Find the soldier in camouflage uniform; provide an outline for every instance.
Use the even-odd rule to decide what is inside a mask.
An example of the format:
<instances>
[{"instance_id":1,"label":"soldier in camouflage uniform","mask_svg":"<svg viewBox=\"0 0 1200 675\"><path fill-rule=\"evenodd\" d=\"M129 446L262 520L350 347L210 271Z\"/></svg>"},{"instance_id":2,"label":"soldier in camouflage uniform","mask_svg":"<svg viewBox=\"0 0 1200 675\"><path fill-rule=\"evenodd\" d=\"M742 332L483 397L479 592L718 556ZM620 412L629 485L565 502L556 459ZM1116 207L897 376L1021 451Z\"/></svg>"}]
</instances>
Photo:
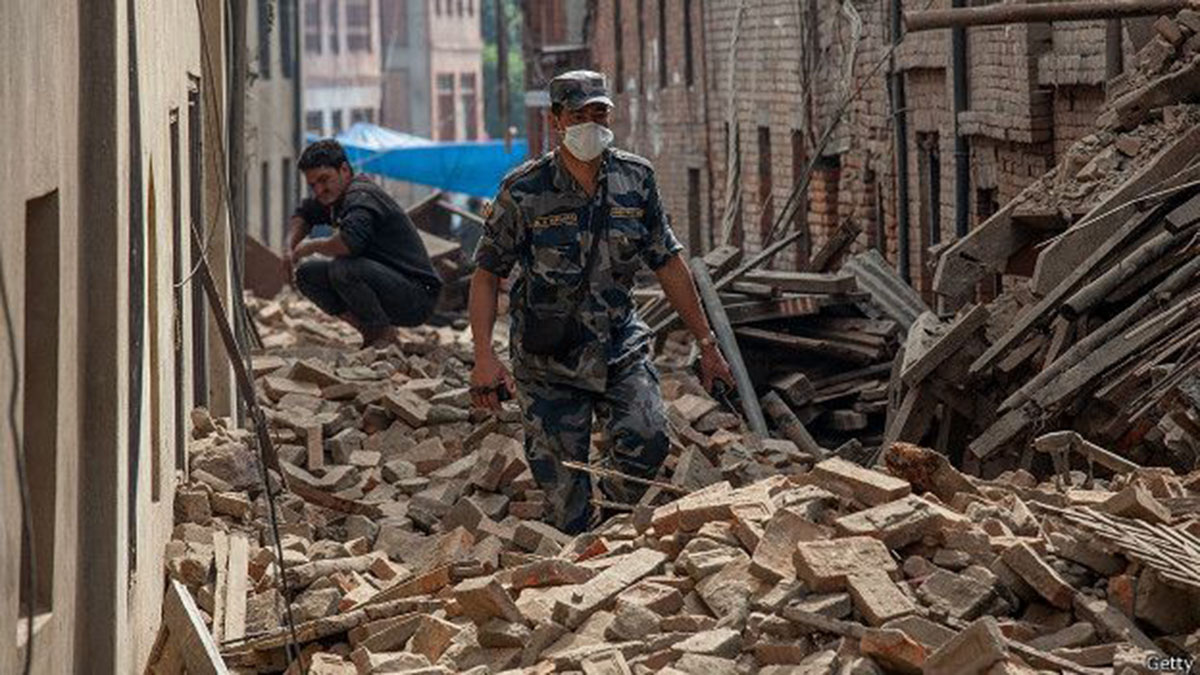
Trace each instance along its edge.
<instances>
[{"instance_id":1,"label":"soldier in camouflage uniform","mask_svg":"<svg viewBox=\"0 0 1200 675\"><path fill-rule=\"evenodd\" d=\"M498 409L500 390L516 394L525 422L525 451L532 473L546 495L549 522L572 534L588 528L591 515L590 475L561 466L564 459L587 463L594 414L606 420L612 451L598 462L630 475L652 479L668 452L667 422L656 370L649 358L652 333L636 313L632 292L635 273L643 263L655 272L666 295L701 345L701 376L707 388L716 377L732 385L732 377L710 331L686 263L662 208L653 168L646 159L611 147L608 120L612 105L603 74L575 70L551 81L551 124L562 139L557 149L514 170L505 178L489 214L475 257L477 268L471 286L470 315L477 359L472 374L472 399L477 407ZM582 341L568 353L549 356L529 353L524 344L533 313L556 310L571 313L582 322ZM511 291L511 353L516 381L496 356L491 341L500 282L519 262L521 271ZM626 481L602 480L600 486L608 500L635 505L646 488Z\"/></svg>"}]
</instances>

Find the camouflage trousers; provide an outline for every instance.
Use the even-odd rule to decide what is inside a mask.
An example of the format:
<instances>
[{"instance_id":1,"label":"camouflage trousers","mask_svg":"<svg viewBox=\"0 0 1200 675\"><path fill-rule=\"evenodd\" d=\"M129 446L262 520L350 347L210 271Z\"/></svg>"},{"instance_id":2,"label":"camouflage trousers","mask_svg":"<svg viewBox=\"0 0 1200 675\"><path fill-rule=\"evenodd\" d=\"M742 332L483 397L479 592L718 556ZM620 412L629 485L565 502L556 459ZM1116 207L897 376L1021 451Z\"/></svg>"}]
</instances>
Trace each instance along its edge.
<instances>
[{"instance_id":1,"label":"camouflage trousers","mask_svg":"<svg viewBox=\"0 0 1200 675\"><path fill-rule=\"evenodd\" d=\"M603 420L609 448L592 464L642 478L653 478L669 451L668 426L656 369L643 354L625 363L609 366L606 392L598 393L562 384L521 380L516 387L524 421L526 458L535 479L545 494L548 521L565 532L573 534L587 530L592 513L590 476L586 473L566 468L561 463L563 459L588 464L594 417ZM615 479L600 479L599 486L607 500L635 505L646 490L645 486Z\"/></svg>"}]
</instances>

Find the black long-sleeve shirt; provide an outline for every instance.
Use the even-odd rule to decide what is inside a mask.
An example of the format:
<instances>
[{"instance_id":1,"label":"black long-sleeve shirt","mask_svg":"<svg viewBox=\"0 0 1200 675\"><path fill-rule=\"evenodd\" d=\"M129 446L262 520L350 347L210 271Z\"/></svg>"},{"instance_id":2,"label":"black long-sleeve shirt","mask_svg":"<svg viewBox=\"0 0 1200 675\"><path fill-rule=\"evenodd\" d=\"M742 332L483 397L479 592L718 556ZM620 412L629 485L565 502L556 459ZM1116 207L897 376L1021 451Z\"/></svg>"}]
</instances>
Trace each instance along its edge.
<instances>
[{"instance_id":1,"label":"black long-sleeve shirt","mask_svg":"<svg viewBox=\"0 0 1200 675\"><path fill-rule=\"evenodd\" d=\"M312 226L329 224L339 231L352 256L361 256L374 260L426 285L432 290L441 289L442 281L434 268L418 231L401 206L378 185L363 175L356 175L351 181L342 199L330 208L311 198L304 199L293 214Z\"/></svg>"}]
</instances>

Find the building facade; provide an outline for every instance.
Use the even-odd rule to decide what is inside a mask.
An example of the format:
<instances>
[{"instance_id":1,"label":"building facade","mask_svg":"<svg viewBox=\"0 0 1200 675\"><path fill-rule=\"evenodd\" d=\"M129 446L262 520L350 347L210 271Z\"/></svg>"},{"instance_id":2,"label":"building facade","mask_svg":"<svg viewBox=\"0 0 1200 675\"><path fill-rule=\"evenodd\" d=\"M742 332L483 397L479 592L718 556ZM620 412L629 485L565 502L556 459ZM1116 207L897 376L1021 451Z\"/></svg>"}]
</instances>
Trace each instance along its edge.
<instances>
[{"instance_id":1,"label":"building facade","mask_svg":"<svg viewBox=\"0 0 1200 675\"><path fill-rule=\"evenodd\" d=\"M16 388L15 434L0 433L0 625L0 673L19 673L31 636L24 630L27 601L32 601L34 674L143 672L157 633L164 589L163 550L173 530L172 504L177 472L186 471L185 434L192 405L209 405L221 416L232 412L231 372L191 269L203 250L226 305L230 306L228 219L223 195L227 48L224 3L208 0L50 0L0 5L6 77L0 79L0 121L11 135L0 159L0 199L18 215L0 234L5 319L0 331L0 389ZM18 451L24 459L34 545L26 547L21 535ZM29 595L22 581L32 569L38 582ZM190 243L193 223L202 233L203 247Z\"/></svg>"},{"instance_id":2,"label":"building facade","mask_svg":"<svg viewBox=\"0 0 1200 675\"><path fill-rule=\"evenodd\" d=\"M822 0L794 3L718 0L592 0L587 23L588 64L609 74L617 100L617 143L646 156L658 167L664 200L693 253L728 241L753 254L790 231L804 234L771 262L779 268L799 267L847 221L860 229L855 248L876 247L930 300L937 254L958 235L956 153L966 148L969 169L964 182L966 229L974 228L1051 167L1075 141L1090 133L1106 95L1106 84L1116 73L1105 44L1113 33L1103 21L980 27L966 30L966 105L956 115L950 30L908 34L892 52L890 4ZM1139 19L1116 31L1125 63L1152 32ZM895 71L903 83L905 135L900 145L890 75ZM787 223L782 221L794 187L810 165L814 167L807 190L794 196L799 206ZM525 17L531 28L547 18L540 6ZM897 151L905 154L905 185L898 184ZM534 75L530 90L543 87L551 72ZM569 22L557 16L557 30L566 30ZM907 203L907 217L901 217L900 201ZM956 147L956 133L967 142Z\"/></svg>"},{"instance_id":3,"label":"building facade","mask_svg":"<svg viewBox=\"0 0 1200 675\"><path fill-rule=\"evenodd\" d=\"M257 0L248 3L247 44L253 76L247 84L245 138L246 164L245 184L247 233L274 250L281 249L286 238L287 221L297 201L302 180L296 166L297 152L304 140L299 136L300 114L300 71L298 17L300 0Z\"/></svg>"},{"instance_id":4,"label":"building facade","mask_svg":"<svg viewBox=\"0 0 1200 675\"><path fill-rule=\"evenodd\" d=\"M303 0L301 7L301 28L304 128L306 132L320 136L333 136L359 121L379 123L382 98L381 55L379 0Z\"/></svg>"},{"instance_id":5,"label":"building facade","mask_svg":"<svg viewBox=\"0 0 1200 675\"><path fill-rule=\"evenodd\" d=\"M383 41L382 125L403 132L440 141L463 141L482 140L486 135L483 128L484 100L482 63L483 47L480 3L490 0L379 0Z\"/></svg>"}]
</instances>

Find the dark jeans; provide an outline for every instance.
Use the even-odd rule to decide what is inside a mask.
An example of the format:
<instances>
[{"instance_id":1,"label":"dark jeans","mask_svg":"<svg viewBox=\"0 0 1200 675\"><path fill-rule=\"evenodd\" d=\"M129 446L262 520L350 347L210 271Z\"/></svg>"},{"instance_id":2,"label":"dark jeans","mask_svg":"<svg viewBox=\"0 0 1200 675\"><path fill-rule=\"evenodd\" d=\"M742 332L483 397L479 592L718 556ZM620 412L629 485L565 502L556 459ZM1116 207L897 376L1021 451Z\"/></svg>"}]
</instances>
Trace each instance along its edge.
<instances>
[{"instance_id":1,"label":"dark jeans","mask_svg":"<svg viewBox=\"0 0 1200 675\"><path fill-rule=\"evenodd\" d=\"M300 264L295 271L297 289L324 311L334 316L350 313L367 329L377 329L391 325L414 326L424 323L432 313L437 300L437 291L379 262L363 257L340 257L332 259L310 259Z\"/></svg>"}]
</instances>

